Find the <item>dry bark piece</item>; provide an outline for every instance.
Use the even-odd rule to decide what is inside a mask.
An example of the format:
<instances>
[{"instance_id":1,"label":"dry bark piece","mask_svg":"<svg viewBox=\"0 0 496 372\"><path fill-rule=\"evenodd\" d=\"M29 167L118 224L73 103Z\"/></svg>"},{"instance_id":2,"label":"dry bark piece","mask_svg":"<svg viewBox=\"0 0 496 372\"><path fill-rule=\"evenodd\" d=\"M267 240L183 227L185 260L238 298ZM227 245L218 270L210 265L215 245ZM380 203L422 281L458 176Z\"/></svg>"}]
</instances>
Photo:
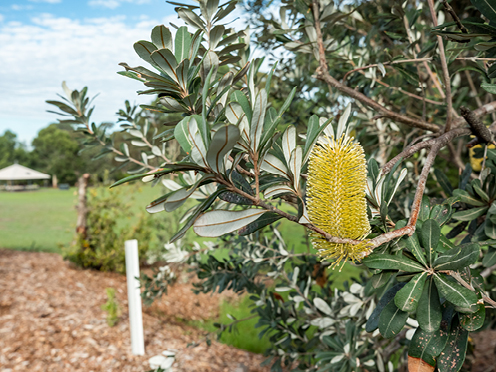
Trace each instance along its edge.
<instances>
[{"instance_id":1,"label":"dry bark piece","mask_svg":"<svg viewBox=\"0 0 496 372\"><path fill-rule=\"evenodd\" d=\"M460 109L461 116L464 118L471 128L474 134L477 137L478 143L490 143L496 145L496 143L493 139L493 136L489 128L485 126L481 119L476 116L474 112L463 106L461 106Z\"/></svg>"}]
</instances>

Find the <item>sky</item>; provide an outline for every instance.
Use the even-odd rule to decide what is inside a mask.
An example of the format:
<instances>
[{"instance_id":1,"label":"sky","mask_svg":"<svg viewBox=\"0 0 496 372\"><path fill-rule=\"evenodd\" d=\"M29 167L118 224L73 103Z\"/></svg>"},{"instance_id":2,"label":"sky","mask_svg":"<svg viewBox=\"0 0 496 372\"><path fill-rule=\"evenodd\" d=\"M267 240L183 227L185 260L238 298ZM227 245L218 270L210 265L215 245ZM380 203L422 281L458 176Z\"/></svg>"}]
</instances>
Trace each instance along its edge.
<instances>
[{"instance_id":1,"label":"sky","mask_svg":"<svg viewBox=\"0 0 496 372\"><path fill-rule=\"evenodd\" d=\"M126 99L138 104L149 103L153 96L137 96L136 91L143 88L142 83L117 74L122 68L118 63L125 62L131 66L146 65L134 52L133 43L139 40L150 40L151 29L156 25L173 23L182 25L171 5L161 0L0 0L0 136L8 129L17 134L19 140L29 145L40 129L57 120L57 115L45 112L53 108L44 100L57 100L63 92L61 85L64 80L71 89L80 89L87 85L89 97L99 94L94 102L95 110L92 119L97 123L116 120L115 112L122 107Z\"/></svg>"}]
</instances>

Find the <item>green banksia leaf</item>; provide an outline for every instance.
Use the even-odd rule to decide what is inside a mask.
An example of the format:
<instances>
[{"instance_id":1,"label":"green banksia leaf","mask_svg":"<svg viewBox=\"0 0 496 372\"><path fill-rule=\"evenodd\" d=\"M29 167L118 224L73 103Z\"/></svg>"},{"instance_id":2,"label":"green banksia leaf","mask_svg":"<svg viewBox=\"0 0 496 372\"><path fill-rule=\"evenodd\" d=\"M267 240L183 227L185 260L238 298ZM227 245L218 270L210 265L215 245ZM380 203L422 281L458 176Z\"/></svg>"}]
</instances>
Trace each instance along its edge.
<instances>
[{"instance_id":1,"label":"green banksia leaf","mask_svg":"<svg viewBox=\"0 0 496 372\"><path fill-rule=\"evenodd\" d=\"M308 205L308 215L313 224L334 237L364 240L361 244L339 244L328 242L322 235L314 234L312 238L314 246L322 257L326 259L334 259L336 264L343 260L350 259L354 261L361 259L369 252L369 247L365 238L371 229L367 216L367 207L365 195L366 183L366 163L363 149L358 143L354 143L351 138L344 134L337 140L332 138L319 142L314 148L310 156L307 185Z\"/></svg>"},{"instance_id":2,"label":"green banksia leaf","mask_svg":"<svg viewBox=\"0 0 496 372\"><path fill-rule=\"evenodd\" d=\"M393 274L393 271L383 271L377 274L376 274L371 277L371 281L372 287L376 289L379 288L383 287L389 280Z\"/></svg>"},{"instance_id":3,"label":"green banksia leaf","mask_svg":"<svg viewBox=\"0 0 496 372\"><path fill-rule=\"evenodd\" d=\"M426 252L427 260L429 264L434 261L434 257L435 251L439 242L441 232L439 225L434 219L428 219L424 221L421 231L420 229L420 240Z\"/></svg>"},{"instance_id":4,"label":"green banksia leaf","mask_svg":"<svg viewBox=\"0 0 496 372\"><path fill-rule=\"evenodd\" d=\"M440 372L458 372L461 368L465 359L468 341L468 331L462 328L457 319L453 320L451 331L448 337L447 343L440 355L437 366Z\"/></svg>"},{"instance_id":5,"label":"green banksia leaf","mask_svg":"<svg viewBox=\"0 0 496 372\"><path fill-rule=\"evenodd\" d=\"M434 371L434 367L436 366L438 356L442 351L446 345L448 338L448 333L447 329L439 329L434 332L428 332L418 327L410 343L408 353L408 362L409 370L414 371Z\"/></svg>"},{"instance_id":6,"label":"green banksia leaf","mask_svg":"<svg viewBox=\"0 0 496 372\"><path fill-rule=\"evenodd\" d=\"M396 336L403 328L408 318L408 313L401 310L396 306L394 301L391 301L384 309L381 313L379 320L379 330L382 335L386 338L391 338Z\"/></svg>"},{"instance_id":7,"label":"green banksia leaf","mask_svg":"<svg viewBox=\"0 0 496 372\"><path fill-rule=\"evenodd\" d=\"M449 203L445 203L441 205L435 205L432 209L430 214L430 218L436 221L440 226L446 223L451 217L451 210L452 212L451 206Z\"/></svg>"},{"instance_id":8,"label":"green banksia leaf","mask_svg":"<svg viewBox=\"0 0 496 372\"><path fill-rule=\"evenodd\" d=\"M419 213L419 217L418 217L420 221L424 221L428 219L430 215L430 204L429 199L428 197L424 195L422 199L421 207Z\"/></svg>"},{"instance_id":9,"label":"green banksia leaf","mask_svg":"<svg viewBox=\"0 0 496 372\"><path fill-rule=\"evenodd\" d=\"M388 304L392 302L394 303L394 298L397 292L402 289L405 285L405 283L398 283L386 291L379 301L376 307L372 313L367 321L366 326L366 332L372 332L378 328L379 326L380 315Z\"/></svg>"},{"instance_id":10,"label":"green banksia leaf","mask_svg":"<svg viewBox=\"0 0 496 372\"><path fill-rule=\"evenodd\" d=\"M439 329L441 324L442 316L441 306L438 292L432 277L431 277L428 283L424 286L423 292L420 298L417 310L417 321L419 322L420 328L426 332L433 332Z\"/></svg>"},{"instance_id":11,"label":"green banksia leaf","mask_svg":"<svg viewBox=\"0 0 496 372\"><path fill-rule=\"evenodd\" d=\"M425 255L423 250L421 246L420 245L417 233L414 233L414 234L406 239L406 246L407 248L415 257L421 264L427 267L427 263Z\"/></svg>"},{"instance_id":12,"label":"green banksia leaf","mask_svg":"<svg viewBox=\"0 0 496 372\"><path fill-rule=\"evenodd\" d=\"M470 332L475 331L479 329L483 326L486 312L484 304L478 304L478 309L475 313L471 314L460 314L460 323L463 328Z\"/></svg>"},{"instance_id":13,"label":"green banksia leaf","mask_svg":"<svg viewBox=\"0 0 496 372\"><path fill-rule=\"evenodd\" d=\"M397 307L403 311L408 312L414 311L417 307L421 296L423 291L424 286L427 276L428 272L423 272L418 274L396 294L395 299L395 303Z\"/></svg>"},{"instance_id":14,"label":"green banksia leaf","mask_svg":"<svg viewBox=\"0 0 496 372\"><path fill-rule=\"evenodd\" d=\"M443 296L451 303L460 308L459 311L468 313L472 313L477 311L477 297L475 293L471 291L452 281L448 280L446 276L442 274L434 274L434 279L436 286L441 294Z\"/></svg>"},{"instance_id":15,"label":"green banksia leaf","mask_svg":"<svg viewBox=\"0 0 496 372\"><path fill-rule=\"evenodd\" d=\"M453 248L445 252L441 255L434 261L434 265L435 269L439 271L444 270L459 270L465 267L475 263L478 259L480 255L481 249L479 244L475 243L470 243L462 245Z\"/></svg>"},{"instance_id":16,"label":"green banksia leaf","mask_svg":"<svg viewBox=\"0 0 496 372\"><path fill-rule=\"evenodd\" d=\"M421 272L425 270L423 266L417 262L402 256L398 255L392 255L380 253L373 253L365 258L362 262L364 264L369 268L385 270L400 270L409 273Z\"/></svg>"},{"instance_id":17,"label":"green banksia leaf","mask_svg":"<svg viewBox=\"0 0 496 372\"><path fill-rule=\"evenodd\" d=\"M495 264L496 264L496 250L492 245L488 250L488 251L484 256L482 263L484 267L489 267Z\"/></svg>"}]
</instances>

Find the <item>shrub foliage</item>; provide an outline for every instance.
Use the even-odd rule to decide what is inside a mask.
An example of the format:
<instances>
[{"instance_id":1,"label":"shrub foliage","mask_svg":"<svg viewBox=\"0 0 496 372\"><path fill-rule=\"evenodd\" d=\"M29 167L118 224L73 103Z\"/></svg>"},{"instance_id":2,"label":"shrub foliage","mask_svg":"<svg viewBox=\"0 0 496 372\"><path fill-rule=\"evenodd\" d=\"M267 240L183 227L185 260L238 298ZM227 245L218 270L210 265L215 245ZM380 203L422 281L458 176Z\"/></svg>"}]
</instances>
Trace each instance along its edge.
<instances>
[{"instance_id":1,"label":"shrub foliage","mask_svg":"<svg viewBox=\"0 0 496 372\"><path fill-rule=\"evenodd\" d=\"M90 121L91 110L85 88L80 91L66 89L66 102L49 101L70 118L62 121L76 126L87 135L86 145L101 147L101 154L113 153L131 175L113 185L134 181L162 183L171 191L146 206L149 213L174 211L191 198L197 201L182 218L182 226L171 238L162 257L171 265L146 281L145 296L149 299L164 292L174 266L188 262L200 280L195 290L205 292L230 290L250 293L261 334L268 334L273 346L266 352L273 371L381 371L409 366L410 370L460 371L465 358L469 333L491 323L496 304L491 297L496 251L496 151L486 146L495 141L487 122L495 113L496 72L496 14L485 0L462 1L465 7L441 3L409 1L399 3L377 0L357 3L322 0L281 0L276 7L257 0L246 4L253 30L234 30L236 1L201 0L195 5L175 3L177 14L187 26L169 28L161 24L152 29L150 39L136 42L134 48L144 65L132 67L123 62L121 75L135 79L142 89L137 93L158 96L139 113L128 105L120 113L122 129L129 139L117 150L110 135ZM343 133L360 141L367 158L367 212L371 230L362 237L350 237L336 229L323 230L319 216L307 212L307 196L316 174L308 164L309 157L320 157L318 149L340 139ZM352 259L363 268L362 279L338 291L327 278L327 268L333 263L322 259L313 247L303 252L291 250L273 223L283 219L304 226L314 239L333 246L331 258ZM331 213L336 221L343 221L336 195L356 186L352 172L347 179L321 187L327 194L312 197L312 209ZM203 237L222 237L222 244L230 249L229 257L221 260L209 254L214 246L184 245L180 240L190 228ZM350 173L338 169L349 162L345 154L342 162L322 161L319 172ZM481 172L473 172L464 149L466 145L479 147L472 157L482 159ZM254 59L254 44L268 56ZM234 319L232 324L218 326L228 330L243 319ZM171 127L154 133L157 123ZM269 60L280 60L268 69Z\"/></svg>"}]
</instances>

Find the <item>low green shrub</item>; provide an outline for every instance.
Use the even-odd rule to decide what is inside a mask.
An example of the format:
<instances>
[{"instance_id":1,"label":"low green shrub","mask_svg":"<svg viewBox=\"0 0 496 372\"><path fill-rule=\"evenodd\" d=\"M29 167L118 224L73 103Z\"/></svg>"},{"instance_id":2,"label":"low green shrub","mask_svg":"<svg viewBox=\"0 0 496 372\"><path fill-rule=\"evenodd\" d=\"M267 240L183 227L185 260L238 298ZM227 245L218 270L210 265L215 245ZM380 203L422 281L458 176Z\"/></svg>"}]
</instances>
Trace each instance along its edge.
<instances>
[{"instance_id":1,"label":"low green shrub","mask_svg":"<svg viewBox=\"0 0 496 372\"><path fill-rule=\"evenodd\" d=\"M144 259L151 243L154 229L154 222L144 211L139 217L136 223L126 226L119 226L118 221L128 213L131 204L125 203L117 190L110 192L103 188L95 188L90 190L88 204L89 211L87 221L87 235L78 234L74 242L68 247L62 249L64 258L83 268L90 268L102 271L125 272L125 260L124 241L131 239L136 239L140 242L138 256Z\"/></svg>"},{"instance_id":2,"label":"low green shrub","mask_svg":"<svg viewBox=\"0 0 496 372\"><path fill-rule=\"evenodd\" d=\"M111 328L117 324L120 313L120 308L117 302L115 294L115 288L106 288L107 298L107 302L101 306L101 309L107 312L107 323Z\"/></svg>"}]
</instances>

